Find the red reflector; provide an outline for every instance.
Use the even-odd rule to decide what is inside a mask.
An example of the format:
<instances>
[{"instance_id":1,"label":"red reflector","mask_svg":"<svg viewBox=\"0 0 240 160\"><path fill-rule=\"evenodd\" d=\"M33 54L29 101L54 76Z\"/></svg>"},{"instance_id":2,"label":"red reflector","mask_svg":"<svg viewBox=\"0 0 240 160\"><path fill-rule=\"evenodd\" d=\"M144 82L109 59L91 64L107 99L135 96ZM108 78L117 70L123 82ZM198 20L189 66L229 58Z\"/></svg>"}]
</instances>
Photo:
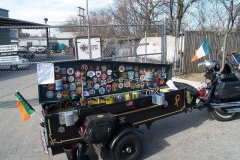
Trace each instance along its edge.
<instances>
[{"instance_id":1,"label":"red reflector","mask_svg":"<svg viewBox=\"0 0 240 160\"><path fill-rule=\"evenodd\" d=\"M86 130L86 126L84 125L80 127L79 132L80 134L84 134Z\"/></svg>"},{"instance_id":2,"label":"red reflector","mask_svg":"<svg viewBox=\"0 0 240 160\"><path fill-rule=\"evenodd\" d=\"M203 89L199 90L199 96L202 97L206 95L206 89Z\"/></svg>"}]
</instances>

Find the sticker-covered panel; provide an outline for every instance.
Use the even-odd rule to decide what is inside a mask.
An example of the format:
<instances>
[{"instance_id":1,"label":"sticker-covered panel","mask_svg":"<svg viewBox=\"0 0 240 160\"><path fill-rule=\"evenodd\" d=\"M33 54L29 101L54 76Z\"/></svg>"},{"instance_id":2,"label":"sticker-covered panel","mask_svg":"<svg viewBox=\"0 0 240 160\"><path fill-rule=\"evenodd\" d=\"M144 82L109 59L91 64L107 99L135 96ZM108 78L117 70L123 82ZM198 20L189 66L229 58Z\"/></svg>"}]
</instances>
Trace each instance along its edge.
<instances>
[{"instance_id":1,"label":"sticker-covered panel","mask_svg":"<svg viewBox=\"0 0 240 160\"><path fill-rule=\"evenodd\" d=\"M105 95L109 95L118 93L164 86L165 86L167 81L171 78L171 65L156 64L142 63L120 62L93 61L92 61L80 60L79 61L57 62L54 63L54 73L55 83L39 85L39 99L40 103L47 102L53 102L79 99L81 96L88 97L93 97Z\"/></svg>"}]
</instances>

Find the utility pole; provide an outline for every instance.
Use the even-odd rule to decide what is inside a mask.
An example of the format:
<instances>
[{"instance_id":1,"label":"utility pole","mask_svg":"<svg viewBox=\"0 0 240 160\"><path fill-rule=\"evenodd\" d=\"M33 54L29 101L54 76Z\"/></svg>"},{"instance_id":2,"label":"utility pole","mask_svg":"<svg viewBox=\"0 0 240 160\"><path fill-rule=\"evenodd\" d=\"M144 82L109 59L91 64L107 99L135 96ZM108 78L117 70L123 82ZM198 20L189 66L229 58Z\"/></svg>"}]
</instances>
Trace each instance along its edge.
<instances>
[{"instance_id":1,"label":"utility pole","mask_svg":"<svg viewBox=\"0 0 240 160\"><path fill-rule=\"evenodd\" d=\"M78 7L79 11L79 15L78 13L79 19L79 25L85 24L84 23L84 11L85 9L81 7ZM81 27L79 27L79 34L81 37Z\"/></svg>"}]
</instances>

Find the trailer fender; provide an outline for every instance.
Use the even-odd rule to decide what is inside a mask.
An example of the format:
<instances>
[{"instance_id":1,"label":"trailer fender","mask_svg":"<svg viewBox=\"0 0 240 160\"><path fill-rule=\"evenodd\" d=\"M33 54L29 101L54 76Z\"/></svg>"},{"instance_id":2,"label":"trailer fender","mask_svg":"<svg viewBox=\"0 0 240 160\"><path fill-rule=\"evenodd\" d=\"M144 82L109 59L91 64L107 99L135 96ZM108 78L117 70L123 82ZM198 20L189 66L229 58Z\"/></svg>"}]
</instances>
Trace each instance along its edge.
<instances>
[{"instance_id":1,"label":"trailer fender","mask_svg":"<svg viewBox=\"0 0 240 160\"><path fill-rule=\"evenodd\" d=\"M109 146L111 151L114 147L117 141L124 135L128 133L129 133L133 132L137 134L138 133L145 134L143 132L136 128L132 128L128 127L129 128L125 128L117 132L118 133L114 135L117 135L113 137Z\"/></svg>"}]
</instances>

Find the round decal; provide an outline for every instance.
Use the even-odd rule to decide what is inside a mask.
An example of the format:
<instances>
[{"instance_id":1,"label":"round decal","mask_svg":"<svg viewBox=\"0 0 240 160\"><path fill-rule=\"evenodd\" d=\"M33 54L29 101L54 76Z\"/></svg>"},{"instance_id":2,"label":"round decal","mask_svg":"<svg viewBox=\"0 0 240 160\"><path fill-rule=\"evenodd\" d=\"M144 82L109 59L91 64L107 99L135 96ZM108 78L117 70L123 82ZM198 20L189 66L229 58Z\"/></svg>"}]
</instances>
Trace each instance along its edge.
<instances>
[{"instance_id":1,"label":"round decal","mask_svg":"<svg viewBox=\"0 0 240 160\"><path fill-rule=\"evenodd\" d=\"M90 89L89 92L91 94L95 94L95 89Z\"/></svg>"},{"instance_id":2,"label":"round decal","mask_svg":"<svg viewBox=\"0 0 240 160\"><path fill-rule=\"evenodd\" d=\"M99 89L100 85L101 84L97 83L95 84L94 85L94 89L97 90Z\"/></svg>"},{"instance_id":3,"label":"round decal","mask_svg":"<svg viewBox=\"0 0 240 160\"><path fill-rule=\"evenodd\" d=\"M165 82L165 80L163 78L161 81L160 79L160 84L164 84Z\"/></svg>"},{"instance_id":4,"label":"round decal","mask_svg":"<svg viewBox=\"0 0 240 160\"><path fill-rule=\"evenodd\" d=\"M101 77L101 79L106 79L107 75L106 74L102 74Z\"/></svg>"},{"instance_id":5,"label":"round decal","mask_svg":"<svg viewBox=\"0 0 240 160\"><path fill-rule=\"evenodd\" d=\"M48 84L47 87L49 90L53 90L55 86L54 84Z\"/></svg>"},{"instance_id":6,"label":"round decal","mask_svg":"<svg viewBox=\"0 0 240 160\"><path fill-rule=\"evenodd\" d=\"M63 95L64 98L69 98L69 92L66 90L64 90L62 95Z\"/></svg>"},{"instance_id":7,"label":"round decal","mask_svg":"<svg viewBox=\"0 0 240 160\"><path fill-rule=\"evenodd\" d=\"M99 91L100 94L104 94L105 92L105 88L104 87L100 87L99 90Z\"/></svg>"},{"instance_id":8,"label":"round decal","mask_svg":"<svg viewBox=\"0 0 240 160\"><path fill-rule=\"evenodd\" d=\"M55 78L58 79L60 78L60 73L55 73Z\"/></svg>"},{"instance_id":9,"label":"round decal","mask_svg":"<svg viewBox=\"0 0 240 160\"><path fill-rule=\"evenodd\" d=\"M60 67L59 66L55 66L54 68L54 72L59 72L60 71Z\"/></svg>"},{"instance_id":10,"label":"round decal","mask_svg":"<svg viewBox=\"0 0 240 160\"><path fill-rule=\"evenodd\" d=\"M142 86L140 84L136 84L136 88L138 89Z\"/></svg>"},{"instance_id":11,"label":"round decal","mask_svg":"<svg viewBox=\"0 0 240 160\"><path fill-rule=\"evenodd\" d=\"M74 69L72 68L68 68L67 70L67 74L70 75L72 75L74 73Z\"/></svg>"},{"instance_id":12,"label":"round decal","mask_svg":"<svg viewBox=\"0 0 240 160\"><path fill-rule=\"evenodd\" d=\"M76 71L75 72L75 77L78 78L82 75L81 74L79 70L78 70Z\"/></svg>"},{"instance_id":13,"label":"round decal","mask_svg":"<svg viewBox=\"0 0 240 160\"><path fill-rule=\"evenodd\" d=\"M119 79L120 84L122 82L123 82L124 79L121 77Z\"/></svg>"},{"instance_id":14,"label":"round decal","mask_svg":"<svg viewBox=\"0 0 240 160\"><path fill-rule=\"evenodd\" d=\"M89 67L85 64L84 63L81 67L82 70L87 70L88 68Z\"/></svg>"},{"instance_id":15,"label":"round decal","mask_svg":"<svg viewBox=\"0 0 240 160\"><path fill-rule=\"evenodd\" d=\"M54 95L55 94L51 91L48 91L46 94L46 95L48 98L52 98Z\"/></svg>"},{"instance_id":16,"label":"round decal","mask_svg":"<svg viewBox=\"0 0 240 160\"><path fill-rule=\"evenodd\" d=\"M83 95L84 93L84 96L88 97L86 96L90 96L90 95L88 91L84 91Z\"/></svg>"},{"instance_id":17,"label":"round decal","mask_svg":"<svg viewBox=\"0 0 240 160\"><path fill-rule=\"evenodd\" d=\"M145 79L145 75L141 75L140 78L141 81L144 81Z\"/></svg>"},{"instance_id":18,"label":"round decal","mask_svg":"<svg viewBox=\"0 0 240 160\"><path fill-rule=\"evenodd\" d=\"M56 92L55 94L58 99L60 99L62 96L61 92Z\"/></svg>"},{"instance_id":19,"label":"round decal","mask_svg":"<svg viewBox=\"0 0 240 160\"><path fill-rule=\"evenodd\" d=\"M136 84L135 83L131 83L131 86L130 84L131 89L135 89L136 88Z\"/></svg>"},{"instance_id":20,"label":"round decal","mask_svg":"<svg viewBox=\"0 0 240 160\"><path fill-rule=\"evenodd\" d=\"M134 68L135 73L136 72L138 71L138 67L136 65Z\"/></svg>"},{"instance_id":21,"label":"round decal","mask_svg":"<svg viewBox=\"0 0 240 160\"><path fill-rule=\"evenodd\" d=\"M78 94L82 94L82 87L77 87L76 90L77 95Z\"/></svg>"},{"instance_id":22,"label":"round decal","mask_svg":"<svg viewBox=\"0 0 240 160\"><path fill-rule=\"evenodd\" d=\"M140 72L140 74L144 75L146 70L144 69L146 68L141 68L139 72Z\"/></svg>"},{"instance_id":23,"label":"round decal","mask_svg":"<svg viewBox=\"0 0 240 160\"><path fill-rule=\"evenodd\" d=\"M108 69L107 71L107 75L111 75L112 74L112 70Z\"/></svg>"},{"instance_id":24,"label":"round decal","mask_svg":"<svg viewBox=\"0 0 240 160\"><path fill-rule=\"evenodd\" d=\"M119 83L118 86L118 88L122 89L123 87L123 83Z\"/></svg>"},{"instance_id":25,"label":"round decal","mask_svg":"<svg viewBox=\"0 0 240 160\"><path fill-rule=\"evenodd\" d=\"M74 81L74 77L73 76L69 76L68 79L69 82L73 82Z\"/></svg>"},{"instance_id":26,"label":"round decal","mask_svg":"<svg viewBox=\"0 0 240 160\"><path fill-rule=\"evenodd\" d=\"M61 69L61 74L66 74L66 68L61 68L60 71Z\"/></svg>"},{"instance_id":27,"label":"round decal","mask_svg":"<svg viewBox=\"0 0 240 160\"><path fill-rule=\"evenodd\" d=\"M119 70L120 72L124 72L125 70L125 68L122 64L120 67L119 65Z\"/></svg>"}]
</instances>

